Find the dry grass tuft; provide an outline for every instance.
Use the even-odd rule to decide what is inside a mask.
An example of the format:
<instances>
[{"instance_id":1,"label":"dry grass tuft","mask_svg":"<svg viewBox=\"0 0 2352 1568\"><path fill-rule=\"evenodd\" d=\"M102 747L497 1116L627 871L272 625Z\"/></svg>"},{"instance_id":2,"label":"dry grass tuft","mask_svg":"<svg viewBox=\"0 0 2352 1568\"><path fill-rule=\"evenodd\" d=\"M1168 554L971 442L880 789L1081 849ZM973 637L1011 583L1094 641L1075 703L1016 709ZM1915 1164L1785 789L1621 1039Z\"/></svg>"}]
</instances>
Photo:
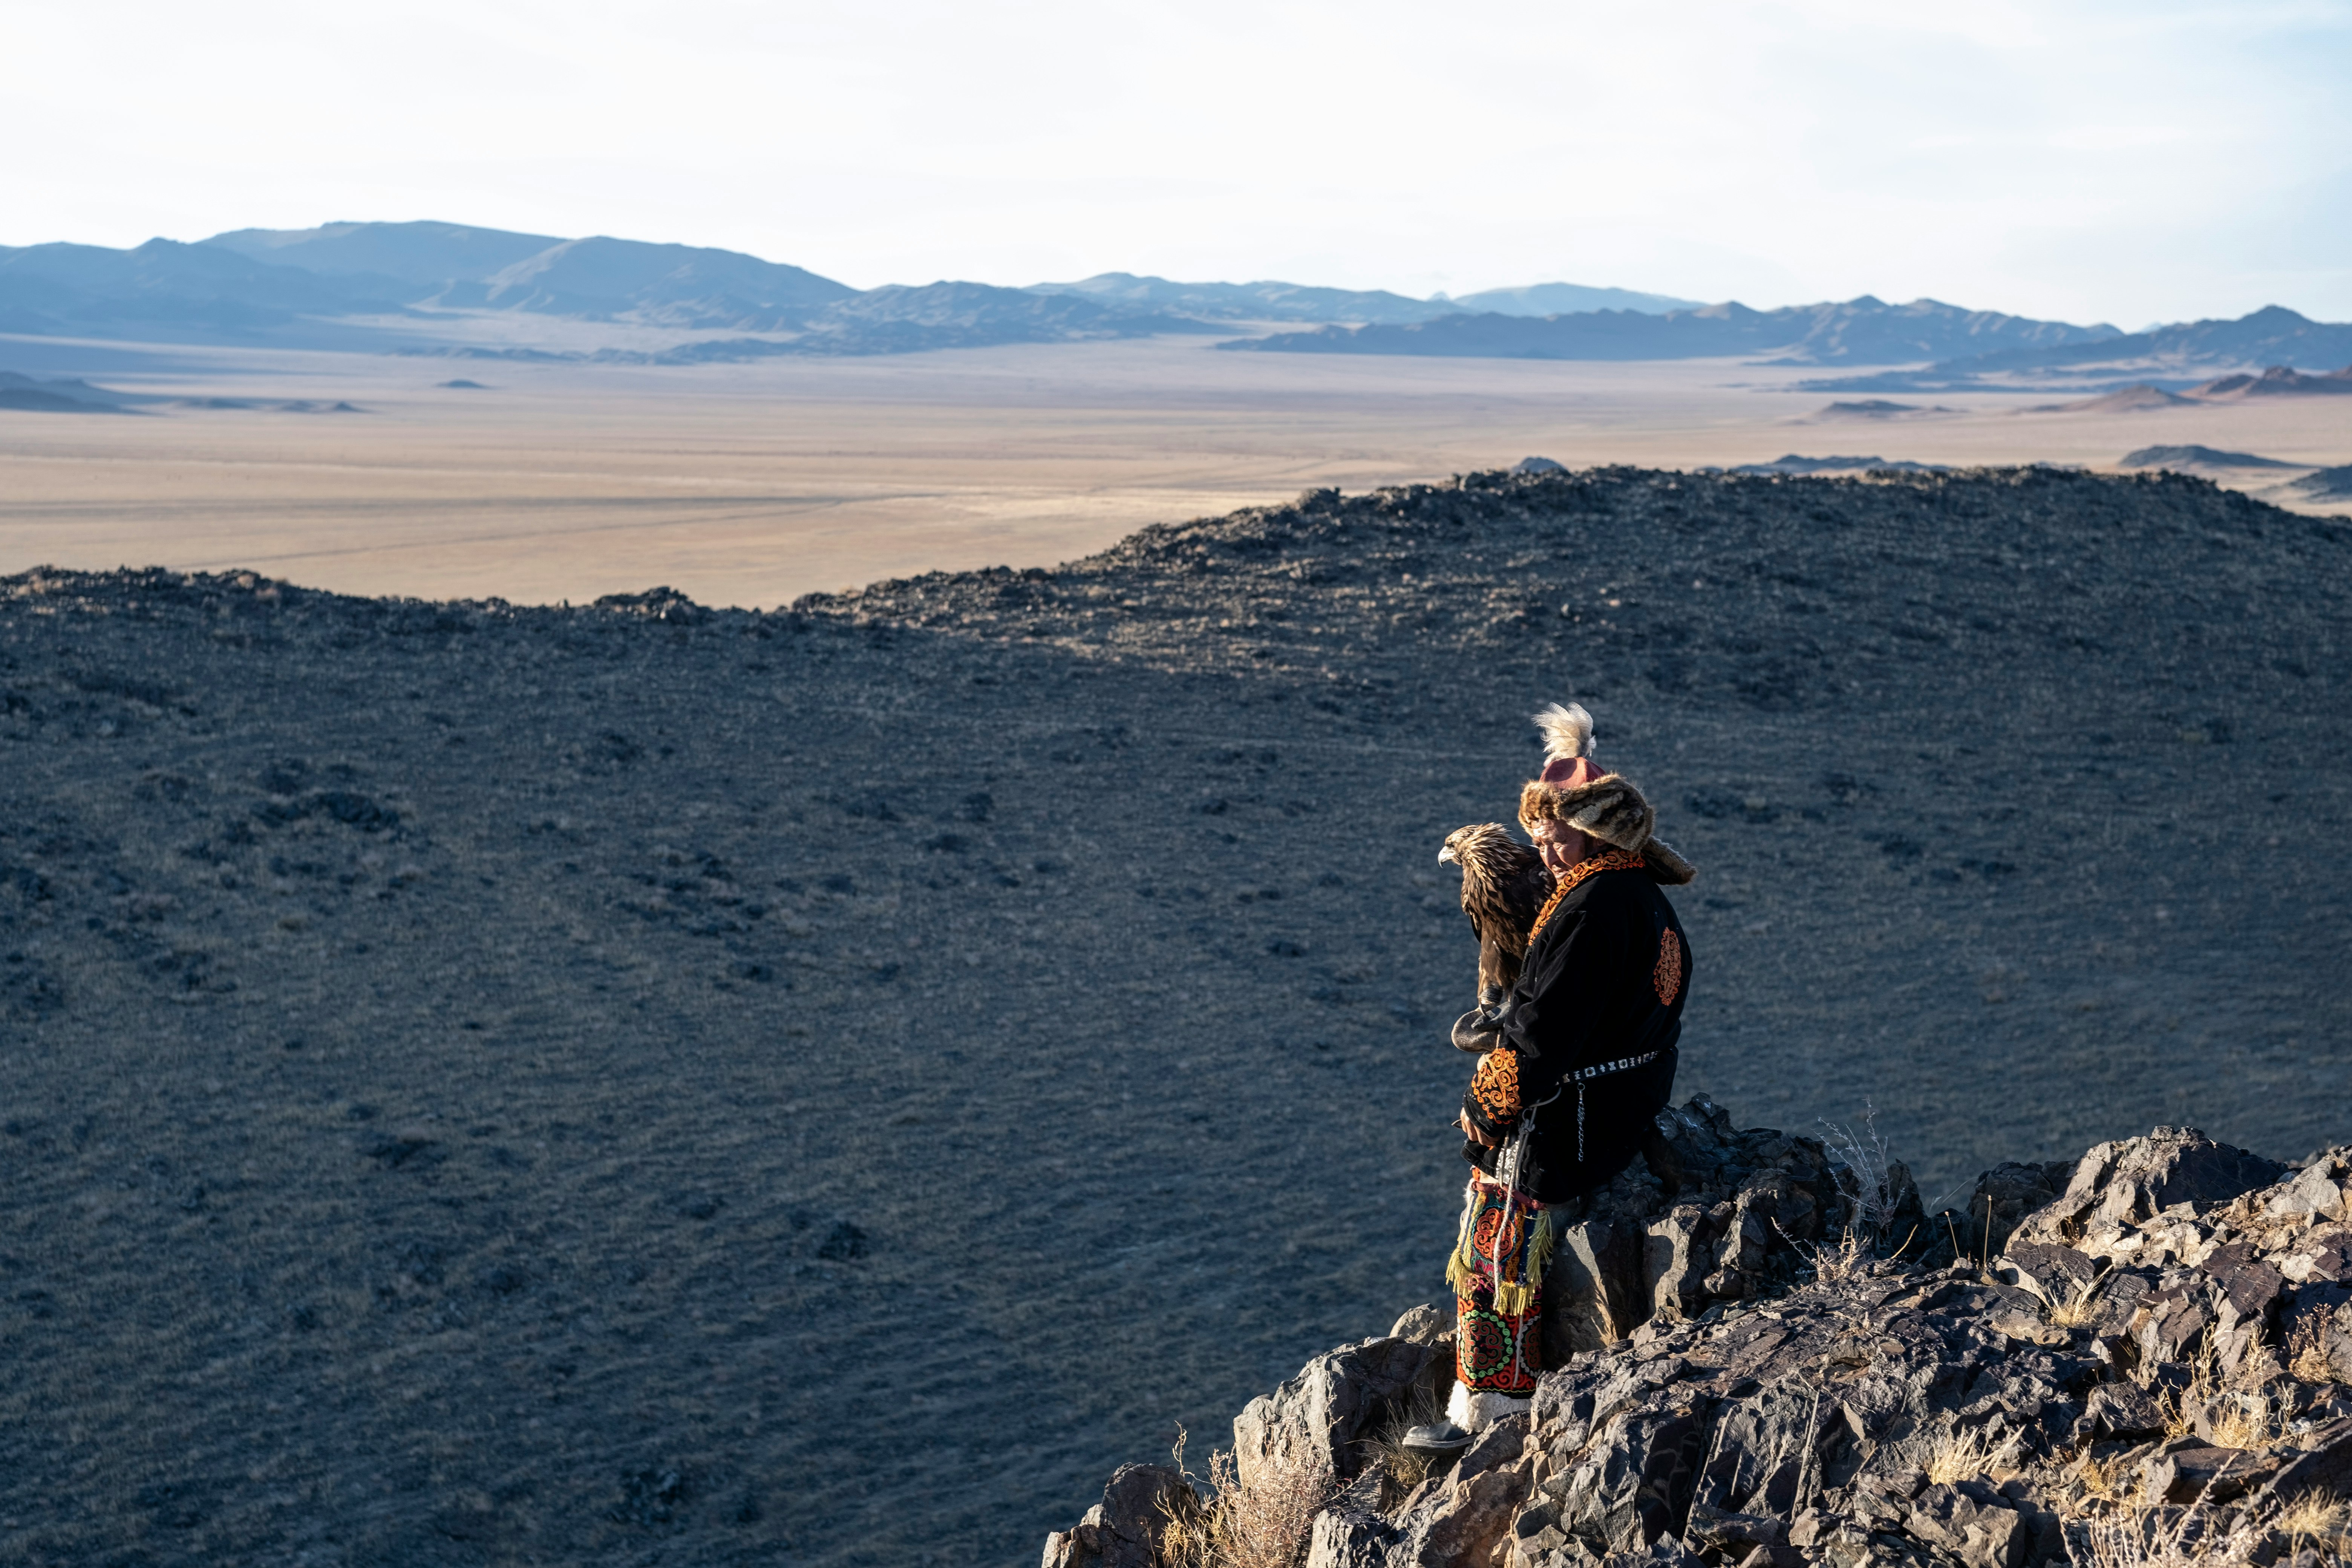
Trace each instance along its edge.
<instances>
[{"instance_id":1,"label":"dry grass tuft","mask_svg":"<svg viewBox=\"0 0 2352 1568\"><path fill-rule=\"evenodd\" d=\"M2103 1289L2119 1271L2111 1269L2077 1289L2066 1300L2054 1301L2045 1300L2045 1316L2050 1322L2058 1327L2070 1329L2093 1326L2104 1316L2096 1299Z\"/></svg>"},{"instance_id":2,"label":"dry grass tuft","mask_svg":"<svg viewBox=\"0 0 2352 1568\"><path fill-rule=\"evenodd\" d=\"M1986 1477L1999 1483L2020 1472L2011 1459L2020 1436L2014 1434L1996 1443L1994 1432L1985 1426L1947 1433L1927 1462L1925 1469L1931 1483L1947 1484Z\"/></svg>"},{"instance_id":3,"label":"dry grass tuft","mask_svg":"<svg viewBox=\"0 0 2352 1568\"><path fill-rule=\"evenodd\" d=\"M2073 1473L2079 1478L2088 1499L2102 1505L2116 1506L2126 1503L2135 1489L2135 1482L2129 1471L2127 1454L2118 1453L2103 1461L2096 1458L2086 1445L2072 1466Z\"/></svg>"},{"instance_id":4,"label":"dry grass tuft","mask_svg":"<svg viewBox=\"0 0 2352 1568\"><path fill-rule=\"evenodd\" d=\"M2287 1433L2287 1405L2273 1389L2277 1369L2269 1356L2252 1348L2234 1368L2221 1369L2214 1331L2209 1329L2187 1361L2191 1376L2186 1388L2179 1393L2158 1392L2156 1396L2165 1416L2167 1437L2198 1436L2195 1418L2202 1411L2208 1419L2203 1437L2223 1447L2257 1448L2277 1442Z\"/></svg>"},{"instance_id":5,"label":"dry grass tuft","mask_svg":"<svg viewBox=\"0 0 2352 1568\"><path fill-rule=\"evenodd\" d=\"M2352 1554L2352 1507L2328 1492L2315 1490L2301 1494L2267 1521L2270 1529L2287 1538L2295 1549L2308 1547L2343 1558Z\"/></svg>"},{"instance_id":6,"label":"dry grass tuft","mask_svg":"<svg viewBox=\"0 0 2352 1568\"><path fill-rule=\"evenodd\" d=\"M1436 1391L1416 1384L1411 1397L1397 1406L1370 1440L1377 1462L1386 1477L1389 1489L1400 1496L1418 1486L1428 1475L1428 1456L1405 1448L1402 1439L1416 1426L1433 1425L1445 1417L1445 1401Z\"/></svg>"},{"instance_id":7,"label":"dry grass tuft","mask_svg":"<svg viewBox=\"0 0 2352 1568\"><path fill-rule=\"evenodd\" d=\"M1310 1544L1314 1518L1327 1506L1338 1489L1328 1468L1310 1458L1287 1457L1257 1464L1249 1485L1242 1484L1234 1453L1221 1449L1211 1455L1208 1500L1196 1510L1171 1515L1161 1550L1162 1568L1300 1568ZM1183 1437L1180 1435L1175 1452L1177 1468L1183 1470Z\"/></svg>"},{"instance_id":8,"label":"dry grass tuft","mask_svg":"<svg viewBox=\"0 0 2352 1568\"><path fill-rule=\"evenodd\" d=\"M2307 1312L2298 1322L2285 1348L2285 1357L2288 1369L2294 1376L2302 1381L2323 1384L2336 1381L2336 1371L2330 1361L2326 1347L2327 1315L2318 1312Z\"/></svg>"}]
</instances>

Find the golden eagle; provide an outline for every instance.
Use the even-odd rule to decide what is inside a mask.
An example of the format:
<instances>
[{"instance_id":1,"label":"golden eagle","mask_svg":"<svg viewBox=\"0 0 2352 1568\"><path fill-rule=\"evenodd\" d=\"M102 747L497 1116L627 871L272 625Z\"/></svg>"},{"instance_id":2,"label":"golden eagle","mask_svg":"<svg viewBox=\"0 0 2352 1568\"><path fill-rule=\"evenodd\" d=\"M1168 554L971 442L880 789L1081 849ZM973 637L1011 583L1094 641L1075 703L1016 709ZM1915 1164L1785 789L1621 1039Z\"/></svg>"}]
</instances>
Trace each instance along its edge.
<instances>
[{"instance_id":1,"label":"golden eagle","mask_svg":"<svg viewBox=\"0 0 2352 1568\"><path fill-rule=\"evenodd\" d=\"M1492 1046L1488 1029L1475 1027L1479 1016L1490 1021L1498 1015L1518 976L1528 948L1530 930L1554 884L1537 850L1516 840L1501 824L1487 823L1465 826L1447 836L1438 859L1459 866L1462 873L1461 905L1480 942L1476 1016L1465 1017L1455 1028L1455 1043L1466 1049L1484 1050ZM1486 1043L1469 1044L1465 1026L1472 1026L1468 1033Z\"/></svg>"}]
</instances>

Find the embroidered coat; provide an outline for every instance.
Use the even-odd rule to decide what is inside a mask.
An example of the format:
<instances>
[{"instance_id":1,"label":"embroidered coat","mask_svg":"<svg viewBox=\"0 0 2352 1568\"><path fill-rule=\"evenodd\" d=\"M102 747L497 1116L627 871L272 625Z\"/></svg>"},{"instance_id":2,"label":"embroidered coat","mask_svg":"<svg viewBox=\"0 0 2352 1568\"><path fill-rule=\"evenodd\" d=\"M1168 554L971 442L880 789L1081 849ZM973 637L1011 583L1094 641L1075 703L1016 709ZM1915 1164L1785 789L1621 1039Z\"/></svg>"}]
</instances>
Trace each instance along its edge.
<instances>
[{"instance_id":1,"label":"embroidered coat","mask_svg":"<svg viewBox=\"0 0 2352 1568\"><path fill-rule=\"evenodd\" d=\"M1691 973L1690 951L1677 917L1640 854L1612 848L1581 863L1562 877L1531 942L1496 1047L1481 1058L1464 1104L1474 1124L1498 1147L1465 1146L1465 1158L1491 1175L1526 1107L1537 1106L1533 1136L1519 1174L1519 1184L1548 1204L1591 1192L1622 1170L1639 1150L1643 1128L1671 1099L1681 1016ZM1647 1065L1575 1079L1571 1075L1655 1052Z\"/></svg>"}]
</instances>

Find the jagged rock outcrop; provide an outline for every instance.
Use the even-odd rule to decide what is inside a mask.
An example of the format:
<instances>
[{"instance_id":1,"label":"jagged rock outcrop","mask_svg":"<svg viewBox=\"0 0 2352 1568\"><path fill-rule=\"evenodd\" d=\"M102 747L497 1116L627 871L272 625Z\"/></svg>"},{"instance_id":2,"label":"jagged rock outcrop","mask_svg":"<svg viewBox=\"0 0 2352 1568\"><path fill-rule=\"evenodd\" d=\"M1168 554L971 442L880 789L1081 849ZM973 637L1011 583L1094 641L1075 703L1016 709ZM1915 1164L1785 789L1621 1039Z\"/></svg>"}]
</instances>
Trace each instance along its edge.
<instances>
[{"instance_id":1,"label":"jagged rock outcrop","mask_svg":"<svg viewBox=\"0 0 2352 1568\"><path fill-rule=\"evenodd\" d=\"M1106 1486L1103 1497L1071 1531L1050 1535L1044 1554L1044 1568L1158 1568L1171 1521L1195 1510L1194 1496L1184 1476L1175 1468L1155 1465L1127 1465L1116 1471Z\"/></svg>"},{"instance_id":2,"label":"jagged rock outcrop","mask_svg":"<svg viewBox=\"0 0 2352 1568\"><path fill-rule=\"evenodd\" d=\"M1762 1129L1738 1131L1725 1110L1701 1093L1657 1118L1664 1147L1663 1177L1642 1161L1589 1198L1567 1221L1547 1282L1546 1355L1550 1363L1622 1340L1651 1317L1696 1318L1716 1302L1749 1300L1785 1289L1811 1272L1808 1249L1828 1231L1843 1232L1855 1223L1862 1185L1884 1180L1889 1246L1910 1241L1918 1252L1924 1220L1915 1185L1899 1163L1863 1178L1819 1140Z\"/></svg>"},{"instance_id":3,"label":"jagged rock outcrop","mask_svg":"<svg viewBox=\"0 0 2352 1568\"><path fill-rule=\"evenodd\" d=\"M1391 1412L1406 1403L1417 1384L1441 1397L1451 1379L1452 1341L1387 1337L1366 1341L1320 1355L1272 1394L1256 1397L1234 1420L1234 1454L1241 1485L1254 1485L1263 1467L1305 1464L1347 1480L1359 1474L1370 1456L1367 1438Z\"/></svg>"},{"instance_id":4,"label":"jagged rock outcrop","mask_svg":"<svg viewBox=\"0 0 2352 1568\"><path fill-rule=\"evenodd\" d=\"M2097 1146L2074 1165L2002 1165L1979 1181L1971 1227L1955 1212L1925 1227L1902 1178L1884 1172L1874 1199L1815 1142L1762 1131L1741 1132L1704 1096L1659 1118L1681 1166L1679 1192L1636 1173L1596 1195L1551 1278L1571 1287L1552 1338L1576 1343L1544 1373L1530 1414L1490 1427L1449 1471L1399 1475L1373 1442L1414 1389L1448 1375L1433 1312L1409 1313L1393 1335L1329 1353L1236 1421L1236 1448L1259 1466L1297 1454L1327 1466L1334 1494L1297 1546L1307 1568L1625 1568L1687 1564L2033 1568L2075 1555L2102 1519L2183 1531L2213 1559L2268 1565L2308 1546L2274 1529L2284 1505L2313 1493L2352 1495L2352 1147L2289 1167L2179 1128ZM1882 1258L1847 1239L1873 1216L1886 1233ZM1941 1230L1937 1252L1909 1245L1923 1229ZM2337 1563L2352 1542L2339 1541L2317 1560Z\"/></svg>"}]
</instances>

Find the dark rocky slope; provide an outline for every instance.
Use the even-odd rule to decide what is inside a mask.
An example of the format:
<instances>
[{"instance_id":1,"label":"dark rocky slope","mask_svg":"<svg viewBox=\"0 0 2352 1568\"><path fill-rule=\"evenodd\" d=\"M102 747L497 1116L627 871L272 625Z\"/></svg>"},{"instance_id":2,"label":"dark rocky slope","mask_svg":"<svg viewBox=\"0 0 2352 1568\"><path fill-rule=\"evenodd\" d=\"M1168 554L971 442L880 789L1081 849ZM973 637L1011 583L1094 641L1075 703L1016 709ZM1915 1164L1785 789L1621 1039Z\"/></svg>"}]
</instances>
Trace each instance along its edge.
<instances>
[{"instance_id":1,"label":"dark rocky slope","mask_svg":"<svg viewBox=\"0 0 2352 1568\"><path fill-rule=\"evenodd\" d=\"M1506 816L1534 756L1523 713L1572 694L1597 711L1604 756L1643 780L1702 876L1680 901L1697 960L1683 1080L1794 1130L1876 1106L1931 1207L2000 1160L2056 1160L2163 1121L2279 1153L2344 1142L2347 567L2352 532L2170 476L2119 479L2036 471L1801 482L1610 471L1384 491L1158 530L1057 571L932 576L770 615L703 611L666 595L570 610L346 600L246 575L25 574L0 585L0 1557L30 1562L1012 1562L1075 1514L1114 1462L1206 1429L1313 1353L1430 1295L1450 1237L1460 1170L1445 1125L1464 1072L1443 1031L1471 989L1473 949L1433 857L1453 826Z\"/></svg>"}]
</instances>

